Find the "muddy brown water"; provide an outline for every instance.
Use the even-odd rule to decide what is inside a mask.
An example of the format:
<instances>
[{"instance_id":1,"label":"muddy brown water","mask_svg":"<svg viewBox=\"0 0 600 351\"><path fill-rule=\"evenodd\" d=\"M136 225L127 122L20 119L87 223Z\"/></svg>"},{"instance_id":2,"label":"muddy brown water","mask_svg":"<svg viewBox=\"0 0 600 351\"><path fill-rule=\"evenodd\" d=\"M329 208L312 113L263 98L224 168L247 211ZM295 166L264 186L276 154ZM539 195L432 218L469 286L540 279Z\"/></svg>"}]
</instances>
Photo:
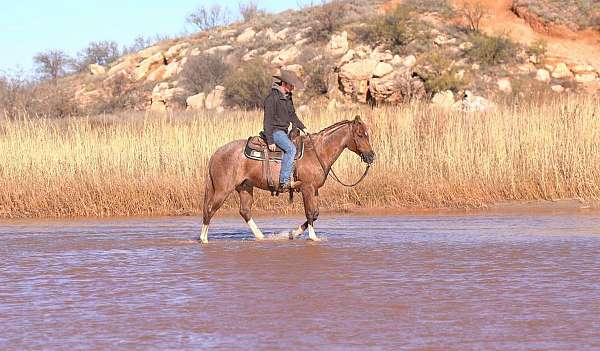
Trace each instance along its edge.
<instances>
[{"instance_id":1,"label":"muddy brown water","mask_svg":"<svg viewBox=\"0 0 600 351\"><path fill-rule=\"evenodd\" d=\"M242 220L217 218L211 228L209 246L202 246L195 241L200 229L199 218L171 218L26 222L0 222L0 350L152 350L156 349L333 350L600 350L600 215L567 213L538 215L493 214L437 216L342 217L330 216L318 221L317 232L327 239L319 244L301 240L289 241L274 233L297 226L302 219L256 219L271 240L255 242Z\"/></svg>"}]
</instances>

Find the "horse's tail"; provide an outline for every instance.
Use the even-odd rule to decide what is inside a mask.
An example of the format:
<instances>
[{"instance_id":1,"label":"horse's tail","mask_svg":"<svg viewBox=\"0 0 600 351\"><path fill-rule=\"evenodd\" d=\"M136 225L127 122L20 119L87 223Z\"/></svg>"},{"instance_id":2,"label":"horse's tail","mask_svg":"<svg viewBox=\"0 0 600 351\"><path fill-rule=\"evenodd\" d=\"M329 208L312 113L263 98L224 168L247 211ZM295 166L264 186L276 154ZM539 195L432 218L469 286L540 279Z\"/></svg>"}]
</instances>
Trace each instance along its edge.
<instances>
[{"instance_id":1,"label":"horse's tail","mask_svg":"<svg viewBox=\"0 0 600 351\"><path fill-rule=\"evenodd\" d=\"M207 174L205 180L205 189L203 207L203 214L204 224L208 224L206 222L209 216L209 209L212 198L214 194L215 189L214 182L212 174L212 169L213 157L210 157L208 164L208 169Z\"/></svg>"}]
</instances>

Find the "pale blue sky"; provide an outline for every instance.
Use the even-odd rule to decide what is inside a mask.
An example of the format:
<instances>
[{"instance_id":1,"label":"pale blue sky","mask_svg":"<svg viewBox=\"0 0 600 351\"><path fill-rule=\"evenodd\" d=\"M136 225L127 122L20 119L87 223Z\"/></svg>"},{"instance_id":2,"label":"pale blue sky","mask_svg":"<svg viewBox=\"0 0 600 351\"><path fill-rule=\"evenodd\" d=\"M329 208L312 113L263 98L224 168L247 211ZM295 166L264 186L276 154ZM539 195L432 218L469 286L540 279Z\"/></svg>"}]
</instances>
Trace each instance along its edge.
<instances>
[{"instance_id":1,"label":"pale blue sky","mask_svg":"<svg viewBox=\"0 0 600 351\"><path fill-rule=\"evenodd\" d=\"M114 40L121 46L129 44L140 35L147 37L159 34L177 35L187 31L192 31L193 27L185 24L185 16L195 8L201 5L221 4L236 12L239 0L99 0L12 0L2 2L0 13L0 42L3 48L0 58L0 72L10 73L21 68L28 73L32 70L32 57L38 52L50 49L62 49L73 56L91 41ZM286 9L297 7L297 0L259 0L259 7L270 12L279 12Z\"/></svg>"}]
</instances>

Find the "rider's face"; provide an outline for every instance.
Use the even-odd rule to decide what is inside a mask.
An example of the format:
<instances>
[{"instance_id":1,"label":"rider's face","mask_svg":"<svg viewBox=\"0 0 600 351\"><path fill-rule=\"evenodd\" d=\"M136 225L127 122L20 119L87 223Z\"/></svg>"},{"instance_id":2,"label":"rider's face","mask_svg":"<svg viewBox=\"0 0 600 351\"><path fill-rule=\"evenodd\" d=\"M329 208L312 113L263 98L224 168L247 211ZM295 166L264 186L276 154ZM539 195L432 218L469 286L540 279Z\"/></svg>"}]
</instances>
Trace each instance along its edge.
<instances>
[{"instance_id":1,"label":"rider's face","mask_svg":"<svg viewBox=\"0 0 600 351\"><path fill-rule=\"evenodd\" d=\"M286 92L290 93L293 92L294 88L295 88L294 85L290 84L286 82L283 82L282 86L283 86L286 91Z\"/></svg>"}]
</instances>

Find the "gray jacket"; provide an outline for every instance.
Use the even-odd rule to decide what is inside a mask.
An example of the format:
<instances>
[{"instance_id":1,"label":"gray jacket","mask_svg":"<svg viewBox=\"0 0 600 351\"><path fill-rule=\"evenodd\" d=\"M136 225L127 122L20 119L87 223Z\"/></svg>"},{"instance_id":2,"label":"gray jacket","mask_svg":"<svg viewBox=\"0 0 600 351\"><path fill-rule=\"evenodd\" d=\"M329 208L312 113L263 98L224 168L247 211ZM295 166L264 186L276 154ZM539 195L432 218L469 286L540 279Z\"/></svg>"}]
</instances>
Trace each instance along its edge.
<instances>
[{"instance_id":1,"label":"gray jacket","mask_svg":"<svg viewBox=\"0 0 600 351\"><path fill-rule=\"evenodd\" d=\"M264 130L268 144L274 144L273 137L273 132L277 130L285 131L287 133L290 123L291 123L294 128L304 129L305 127L296 114L293 103L292 94L284 95L280 90L278 86L274 86L264 102Z\"/></svg>"}]
</instances>

